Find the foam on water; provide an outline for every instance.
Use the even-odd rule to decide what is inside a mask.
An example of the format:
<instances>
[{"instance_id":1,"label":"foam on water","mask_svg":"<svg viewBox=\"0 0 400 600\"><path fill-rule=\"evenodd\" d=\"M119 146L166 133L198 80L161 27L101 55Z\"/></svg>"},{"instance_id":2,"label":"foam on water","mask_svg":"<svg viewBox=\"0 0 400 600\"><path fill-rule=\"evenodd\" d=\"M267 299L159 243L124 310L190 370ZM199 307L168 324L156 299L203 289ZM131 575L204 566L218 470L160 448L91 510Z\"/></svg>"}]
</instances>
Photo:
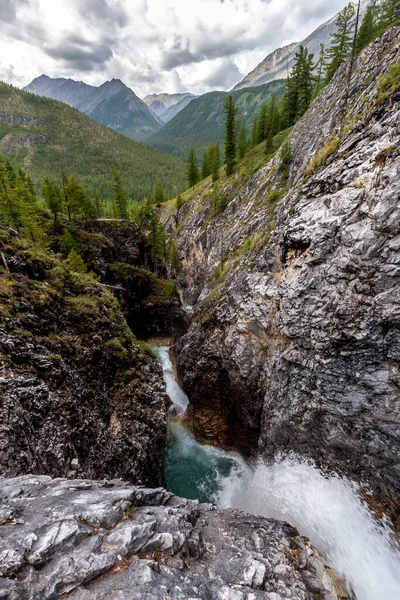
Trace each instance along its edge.
<instances>
[{"instance_id":1,"label":"foam on water","mask_svg":"<svg viewBox=\"0 0 400 600\"><path fill-rule=\"evenodd\" d=\"M378 522L360 499L356 485L347 480L334 475L327 477L312 463L296 457L285 457L270 465L259 462L254 469L246 468L236 477L227 477L220 485L219 505L226 507L235 507L254 514L284 520L297 527L302 535L309 537L314 545L325 554L327 561L346 581L349 588L353 590L358 600L400 600L400 552L394 545L391 531L385 522Z\"/></svg>"},{"instance_id":2,"label":"foam on water","mask_svg":"<svg viewBox=\"0 0 400 600\"><path fill-rule=\"evenodd\" d=\"M169 347L163 346L165 347L159 347L154 349L158 359L163 367L164 378L167 390L167 394L174 404L180 414L184 413L189 403L188 398L177 383L173 370L173 367L169 355Z\"/></svg>"},{"instance_id":3,"label":"foam on water","mask_svg":"<svg viewBox=\"0 0 400 600\"><path fill-rule=\"evenodd\" d=\"M344 578L358 600L400 600L400 555L398 547L394 547L392 533L385 522L378 522L360 498L356 484L334 475L327 477L311 462L297 457L284 457L269 465L260 462L251 469L238 454L199 444L181 422L171 418L169 422L168 442L166 452L166 478L169 489L178 495L206 502L213 501L221 507L235 507L254 514L286 521L295 526L326 556L328 564ZM187 409L188 399L175 380L168 347L155 349L162 365L168 394L181 415Z\"/></svg>"}]
</instances>

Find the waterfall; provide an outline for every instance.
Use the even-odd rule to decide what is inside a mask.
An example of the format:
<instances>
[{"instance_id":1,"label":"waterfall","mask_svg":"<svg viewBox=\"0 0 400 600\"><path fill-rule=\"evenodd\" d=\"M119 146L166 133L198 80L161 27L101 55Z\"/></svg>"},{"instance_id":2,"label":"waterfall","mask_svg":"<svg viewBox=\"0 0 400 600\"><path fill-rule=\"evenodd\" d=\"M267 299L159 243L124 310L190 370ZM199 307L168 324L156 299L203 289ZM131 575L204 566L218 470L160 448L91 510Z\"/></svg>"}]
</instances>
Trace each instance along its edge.
<instances>
[{"instance_id":1,"label":"waterfall","mask_svg":"<svg viewBox=\"0 0 400 600\"><path fill-rule=\"evenodd\" d=\"M295 456L278 458L273 464L268 465L260 461L253 468L247 465L239 454L200 444L181 422L172 416L169 420L168 439L166 451L166 477L168 488L176 494L189 498L196 498L203 502L214 502L222 508L234 507L261 516L286 521L295 526L325 555L328 564L343 578L358 600L400 600L400 553L387 522L377 521L361 498L357 486L344 478L334 475L326 476L311 462ZM163 368L167 391L174 404L174 414L184 414L188 404L188 399L175 380L168 347L155 349Z\"/></svg>"},{"instance_id":2,"label":"waterfall","mask_svg":"<svg viewBox=\"0 0 400 600\"><path fill-rule=\"evenodd\" d=\"M358 487L353 483L337 475L324 476L312 462L294 456L277 459L271 466L260 461L254 469L247 468L236 477L221 478L221 490L218 500L220 507L235 507L254 514L286 521L298 528L301 534L309 538L312 542L326 557L327 563L341 575L358 600L400 600L400 549L395 548L392 533L386 521L377 521L360 497Z\"/></svg>"}]
</instances>

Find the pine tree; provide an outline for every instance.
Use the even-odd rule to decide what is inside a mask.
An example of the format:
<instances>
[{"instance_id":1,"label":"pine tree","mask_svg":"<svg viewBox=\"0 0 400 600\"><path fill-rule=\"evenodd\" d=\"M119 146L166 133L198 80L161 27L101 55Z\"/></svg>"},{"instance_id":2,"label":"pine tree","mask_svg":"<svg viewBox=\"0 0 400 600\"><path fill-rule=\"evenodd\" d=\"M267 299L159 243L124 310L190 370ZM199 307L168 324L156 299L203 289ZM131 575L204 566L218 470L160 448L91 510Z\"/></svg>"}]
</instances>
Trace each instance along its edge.
<instances>
[{"instance_id":1,"label":"pine tree","mask_svg":"<svg viewBox=\"0 0 400 600\"><path fill-rule=\"evenodd\" d=\"M212 179L213 183L217 182L219 180L220 174L220 164L221 160L220 155L220 146L218 140L215 146L215 148L214 157L212 162L211 171Z\"/></svg>"},{"instance_id":2,"label":"pine tree","mask_svg":"<svg viewBox=\"0 0 400 600\"><path fill-rule=\"evenodd\" d=\"M313 60L313 54L310 54L307 48L301 45L299 50L295 56L295 63L291 73L286 83L285 103L287 112L287 116L288 126L293 125L298 119L302 117L309 107L311 103L313 95L313 71L315 67Z\"/></svg>"},{"instance_id":3,"label":"pine tree","mask_svg":"<svg viewBox=\"0 0 400 600\"><path fill-rule=\"evenodd\" d=\"M175 276L179 274L179 273L182 269L182 263L181 261L178 247L175 241L172 241L169 250L169 257L171 268Z\"/></svg>"},{"instance_id":4,"label":"pine tree","mask_svg":"<svg viewBox=\"0 0 400 600\"><path fill-rule=\"evenodd\" d=\"M31 181L21 169L16 173L8 159L5 160L0 158L0 221L5 225L14 229L20 233L31 238L34 242L38 241L43 237L43 233L40 223L40 214L35 193Z\"/></svg>"},{"instance_id":5,"label":"pine tree","mask_svg":"<svg viewBox=\"0 0 400 600\"><path fill-rule=\"evenodd\" d=\"M324 83L326 67L327 67L326 62L326 53L325 44L321 43L320 46L320 55L318 60L316 64L317 73L316 80L313 93L313 99L317 96L323 87Z\"/></svg>"},{"instance_id":6,"label":"pine tree","mask_svg":"<svg viewBox=\"0 0 400 600\"><path fill-rule=\"evenodd\" d=\"M259 144L265 140L266 139L267 119L267 106L265 103L261 105L259 114L258 118L257 131L257 144Z\"/></svg>"},{"instance_id":7,"label":"pine tree","mask_svg":"<svg viewBox=\"0 0 400 600\"><path fill-rule=\"evenodd\" d=\"M159 205L164 202L165 198L164 190L161 184L157 184L155 191L154 200L154 201L156 205Z\"/></svg>"},{"instance_id":8,"label":"pine tree","mask_svg":"<svg viewBox=\"0 0 400 600\"><path fill-rule=\"evenodd\" d=\"M113 169L112 173L113 175L114 183L113 187L114 194L113 211L114 215L118 218L124 219L128 219L128 201L123 184L122 184L120 176L117 170Z\"/></svg>"},{"instance_id":9,"label":"pine tree","mask_svg":"<svg viewBox=\"0 0 400 600\"><path fill-rule=\"evenodd\" d=\"M201 174L202 179L206 179L209 175L210 174L209 170L208 161L208 151L206 150L203 155L202 167Z\"/></svg>"},{"instance_id":10,"label":"pine tree","mask_svg":"<svg viewBox=\"0 0 400 600\"><path fill-rule=\"evenodd\" d=\"M286 180L289 178L290 170L290 166L293 160L292 145L289 137L282 146L280 156L279 172L281 173L284 180Z\"/></svg>"},{"instance_id":11,"label":"pine tree","mask_svg":"<svg viewBox=\"0 0 400 600\"><path fill-rule=\"evenodd\" d=\"M80 215L87 207L87 201L86 203L87 196L85 191L81 184L79 183L74 175L67 176L63 172L63 189L65 202L68 212L69 220L71 220L72 215Z\"/></svg>"},{"instance_id":12,"label":"pine tree","mask_svg":"<svg viewBox=\"0 0 400 600\"><path fill-rule=\"evenodd\" d=\"M46 176L43 181L42 190L43 195L46 203L49 209L53 215L53 235L55 234L55 230L56 226L58 213L62 211L62 197L60 188L55 184Z\"/></svg>"},{"instance_id":13,"label":"pine tree","mask_svg":"<svg viewBox=\"0 0 400 600\"><path fill-rule=\"evenodd\" d=\"M189 188L193 188L198 182L200 178L199 171L197 164L196 156L194 150L192 149L189 154L187 164L187 177Z\"/></svg>"},{"instance_id":14,"label":"pine tree","mask_svg":"<svg viewBox=\"0 0 400 600\"><path fill-rule=\"evenodd\" d=\"M337 71L350 57L352 52L354 32L355 22L354 23L355 10L354 5L350 4L342 10L338 17L337 28L335 33L331 34L331 44L327 51L327 59L329 62L327 67L326 80L329 83Z\"/></svg>"},{"instance_id":15,"label":"pine tree","mask_svg":"<svg viewBox=\"0 0 400 600\"><path fill-rule=\"evenodd\" d=\"M270 155L273 151L273 146L274 146L273 142L273 138L272 129L270 128L268 132L265 144L264 149L266 155Z\"/></svg>"},{"instance_id":16,"label":"pine tree","mask_svg":"<svg viewBox=\"0 0 400 600\"><path fill-rule=\"evenodd\" d=\"M254 116L252 125L251 140L251 145L253 149L257 144L257 140L258 122L258 117L257 112Z\"/></svg>"},{"instance_id":17,"label":"pine tree","mask_svg":"<svg viewBox=\"0 0 400 600\"><path fill-rule=\"evenodd\" d=\"M233 98L230 94L226 100L224 105L225 113L225 156L226 172L227 176L232 175L235 169L236 161L236 107Z\"/></svg>"},{"instance_id":18,"label":"pine tree","mask_svg":"<svg viewBox=\"0 0 400 600\"><path fill-rule=\"evenodd\" d=\"M238 155L239 159L243 159L246 153L247 149L247 132L245 122L243 118L241 118L240 121L240 126L238 140Z\"/></svg>"},{"instance_id":19,"label":"pine tree","mask_svg":"<svg viewBox=\"0 0 400 600\"><path fill-rule=\"evenodd\" d=\"M101 201L98 193L96 189L93 194L93 202L96 210L96 214L97 218L101 218L103 213Z\"/></svg>"},{"instance_id":20,"label":"pine tree","mask_svg":"<svg viewBox=\"0 0 400 600\"><path fill-rule=\"evenodd\" d=\"M83 273L87 273L87 267L83 259L76 251L77 250L72 249L66 258L65 262L69 269L76 272Z\"/></svg>"},{"instance_id":21,"label":"pine tree","mask_svg":"<svg viewBox=\"0 0 400 600\"><path fill-rule=\"evenodd\" d=\"M369 5L365 14L359 29L356 41L356 45L355 49L357 54L365 47L371 42L375 39L376 29L374 18L374 8Z\"/></svg>"},{"instance_id":22,"label":"pine tree","mask_svg":"<svg viewBox=\"0 0 400 600\"><path fill-rule=\"evenodd\" d=\"M380 4L382 5L377 6L375 10L376 12L376 35L382 35L389 27L400 24L400 0L386 0Z\"/></svg>"}]
</instances>

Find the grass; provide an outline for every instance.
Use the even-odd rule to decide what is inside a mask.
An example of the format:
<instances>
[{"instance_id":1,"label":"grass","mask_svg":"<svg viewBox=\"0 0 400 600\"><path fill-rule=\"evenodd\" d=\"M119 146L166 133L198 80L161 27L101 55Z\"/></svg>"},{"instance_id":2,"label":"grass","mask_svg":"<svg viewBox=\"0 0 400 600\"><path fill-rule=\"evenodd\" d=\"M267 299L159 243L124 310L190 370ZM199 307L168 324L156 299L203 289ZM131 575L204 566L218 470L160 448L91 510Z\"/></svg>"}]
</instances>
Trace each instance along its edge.
<instances>
[{"instance_id":1,"label":"grass","mask_svg":"<svg viewBox=\"0 0 400 600\"><path fill-rule=\"evenodd\" d=\"M400 63L392 65L387 74L380 76L378 84L378 98L377 96L378 103L383 103L395 92L400 88Z\"/></svg>"},{"instance_id":2,"label":"grass","mask_svg":"<svg viewBox=\"0 0 400 600\"><path fill-rule=\"evenodd\" d=\"M325 144L316 154L312 159L306 168L305 174L308 178L312 175L324 165L329 157L330 156L335 153L340 143L340 139L337 137L331 137Z\"/></svg>"}]
</instances>

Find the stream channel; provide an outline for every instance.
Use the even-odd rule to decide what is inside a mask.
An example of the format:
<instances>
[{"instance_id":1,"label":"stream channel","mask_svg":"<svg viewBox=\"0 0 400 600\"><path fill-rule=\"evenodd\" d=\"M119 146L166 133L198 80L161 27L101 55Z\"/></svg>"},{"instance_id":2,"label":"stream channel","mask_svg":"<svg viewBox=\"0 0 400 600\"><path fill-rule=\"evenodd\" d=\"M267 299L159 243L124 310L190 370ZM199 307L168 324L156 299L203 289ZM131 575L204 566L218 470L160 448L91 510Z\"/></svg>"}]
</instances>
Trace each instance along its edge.
<instances>
[{"instance_id":1,"label":"stream channel","mask_svg":"<svg viewBox=\"0 0 400 600\"><path fill-rule=\"evenodd\" d=\"M341 576L357 600L400 600L400 549L387 520L377 520L360 498L359 489L355 483L335 475L324 476L313 463L301 457L291 456L278 457L273 464L266 464L261 461L251 466L237 453L198 443L180 420L190 402L176 381L168 346L154 348L162 367L168 395L173 404L169 412L165 473L167 489L179 496L217 504L221 508L235 507L260 516L286 521L297 527L301 534L309 538L317 549L323 552L329 565Z\"/></svg>"}]
</instances>

